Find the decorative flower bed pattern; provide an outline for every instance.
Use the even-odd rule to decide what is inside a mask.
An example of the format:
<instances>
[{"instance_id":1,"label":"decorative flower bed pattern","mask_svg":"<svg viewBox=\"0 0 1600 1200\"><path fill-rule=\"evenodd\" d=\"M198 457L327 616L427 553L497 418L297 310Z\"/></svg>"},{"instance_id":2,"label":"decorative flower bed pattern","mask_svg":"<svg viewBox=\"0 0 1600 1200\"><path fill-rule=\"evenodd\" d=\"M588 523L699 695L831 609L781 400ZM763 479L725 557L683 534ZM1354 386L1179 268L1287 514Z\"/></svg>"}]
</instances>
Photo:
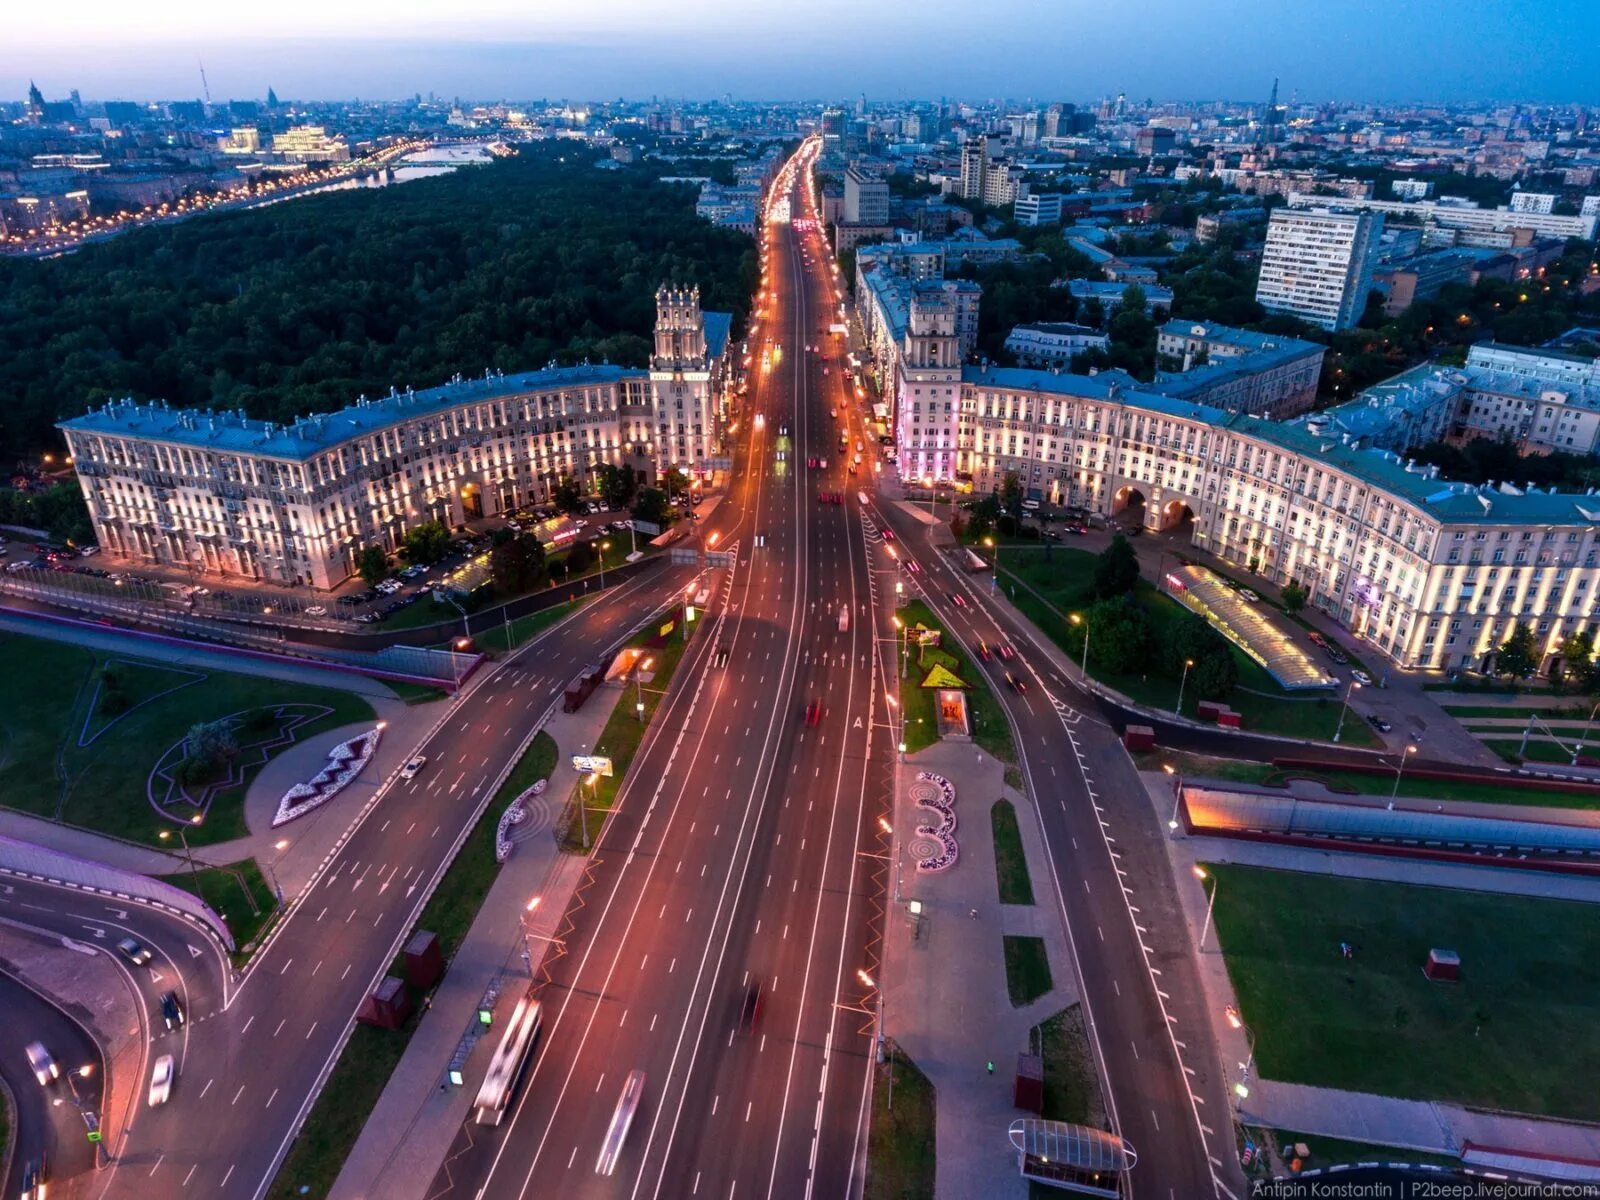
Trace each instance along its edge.
<instances>
[{"instance_id":1,"label":"decorative flower bed pattern","mask_svg":"<svg viewBox=\"0 0 1600 1200\"><path fill-rule=\"evenodd\" d=\"M958 845L954 835L957 823L955 812L955 789L947 779L931 772L921 771L908 791L914 803L937 814L939 818L937 825L927 824L916 827L917 838L911 845L912 853L917 856L916 869L920 872L936 872L945 870L954 865L958 857Z\"/></svg>"},{"instance_id":2,"label":"decorative flower bed pattern","mask_svg":"<svg viewBox=\"0 0 1600 1200\"><path fill-rule=\"evenodd\" d=\"M337 745L329 752L327 765L310 781L294 785L282 797L272 823L276 827L311 812L338 794L364 769L375 751L381 736L380 729L374 729Z\"/></svg>"},{"instance_id":3,"label":"decorative flower bed pattern","mask_svg":"<svg viewBox=\"0 0 1600 1200\"><path fill-rule=\"evenodd\" d=\"M503 812L497 826L495 850L498 863L505 863L511 856L515 847L510 835L513 827L523 822L527 814L526 801L543 793L547 785L547 780L541 779L517 797Z\"/></svg>"}]
</instances>

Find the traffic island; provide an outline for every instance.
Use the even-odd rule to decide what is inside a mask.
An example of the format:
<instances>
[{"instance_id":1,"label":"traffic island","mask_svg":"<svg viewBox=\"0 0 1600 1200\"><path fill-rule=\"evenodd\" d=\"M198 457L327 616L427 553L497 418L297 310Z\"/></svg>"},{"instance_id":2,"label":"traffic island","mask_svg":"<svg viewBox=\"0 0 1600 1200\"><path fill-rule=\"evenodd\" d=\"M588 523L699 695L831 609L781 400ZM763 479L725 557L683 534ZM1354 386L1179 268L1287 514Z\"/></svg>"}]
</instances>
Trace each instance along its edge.
<instances>
[{"instance_id":1,"label":"traffic island","mask_svg":"<svg viewBox=\"0 0 1600 1200\"><path fill-rule=\"evenodd\" d=\"M886 1041L884 1061L876 1066L864 1196L866 1200L932 1200L935 1194L937 1117L934 1086L892 1039Z\"/></svg>"}]
</instances>

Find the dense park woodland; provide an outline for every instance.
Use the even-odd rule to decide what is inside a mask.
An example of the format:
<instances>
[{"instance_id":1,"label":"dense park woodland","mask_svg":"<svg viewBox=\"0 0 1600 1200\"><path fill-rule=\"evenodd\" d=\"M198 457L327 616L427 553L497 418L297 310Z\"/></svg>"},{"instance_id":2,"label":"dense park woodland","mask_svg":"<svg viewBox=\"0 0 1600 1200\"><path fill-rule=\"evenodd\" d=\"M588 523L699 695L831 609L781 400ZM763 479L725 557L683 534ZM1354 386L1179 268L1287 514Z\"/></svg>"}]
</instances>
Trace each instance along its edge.
<instances>
[{"instance_id":1,"label":"dense park woodland","mask_svg":"<svg viewBox=\"0 0 1600 1200\"><path fill-rule=\"evenodd\" d=\"M668 280L699 284L705 308L735 311L737 333L759 274L751 239L695 218L695 187L658 181L659 166L598 169L593 151L551 143L526 146L518 157L387 188L336 192L126 235L55 260L0 260L0 458L9 464L57 447L53 424L109 397L162 398L181 406L241 407L254 417L282 420L408 385L420 388L494 367L508 372L588 359L643 365L650 350L656 285Z\"/></svg>"}]
</instances>

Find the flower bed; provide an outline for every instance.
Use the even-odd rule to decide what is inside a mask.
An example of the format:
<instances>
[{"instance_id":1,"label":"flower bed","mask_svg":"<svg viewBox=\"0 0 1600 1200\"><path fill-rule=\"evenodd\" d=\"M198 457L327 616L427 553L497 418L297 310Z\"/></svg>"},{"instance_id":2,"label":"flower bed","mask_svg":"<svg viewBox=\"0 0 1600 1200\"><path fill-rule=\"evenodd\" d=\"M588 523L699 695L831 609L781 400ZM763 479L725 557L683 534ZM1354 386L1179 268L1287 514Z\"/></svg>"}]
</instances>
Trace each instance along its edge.
<instances>
[{"instance_id":1,"label":"flower bed","mask_svg":"<svg viewBox=\"0 0 1600 1200\"><path fill-rule=\"evenodd\" d=\"M497 862L502 864L510 858L514 850L514 845L510 836L512 828L522 822L527 814L526 801L543 793L547 786L547 780L541 779L517 797L503 812L497 826L495 848Z\"/></svg>"},{"instance_id":2,"label":"flower bed","mask_svg":"<svg viewBox=\"0 0 1600 1200\"><path fill-rule=\"evenodd\" d=\"M381 736L380 728L374 729L339 744L330 750L327 763L317 775L307 782L294 785L281 798L271 825L277 827L315 810L342 791L366 766L375 751Z\"/></svg>"},{"instance_id":3,"label":"flower bed","mask_svg":"<svg viewBox=\"0 0 1600 1200\"><path fill-rule=\"evenodd\" d=\"M919 825L916 832L919 838L931 839L938 847L933 853L920 857L916 863L918 872L939 872L953 866L957 860L959 849L954 835L957 823L954 809L955 801L955 788L947 779L931 772L921 771L910 789L910 797L918 806L932 810L940 817L937 825Z\"/></svg>"}]
</instances>

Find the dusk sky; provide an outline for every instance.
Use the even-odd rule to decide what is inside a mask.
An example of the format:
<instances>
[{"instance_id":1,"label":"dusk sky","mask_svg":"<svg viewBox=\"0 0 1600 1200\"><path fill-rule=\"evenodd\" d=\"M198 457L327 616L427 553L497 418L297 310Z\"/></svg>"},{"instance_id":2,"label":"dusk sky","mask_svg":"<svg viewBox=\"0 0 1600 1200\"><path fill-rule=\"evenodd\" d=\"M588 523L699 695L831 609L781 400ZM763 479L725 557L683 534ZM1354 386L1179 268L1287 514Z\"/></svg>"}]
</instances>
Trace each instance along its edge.
<instances>
[{"instance_id":1,"label":"dusk sky","mask_svg":"<svg viewBox=\"0 0 1600 1200\"><path fill-rule=\"evenodd\" d=\"M280 0L266 5L84 1L68 5L10 5L0 43L0 96L20 100L33 78L48 97L162 99L198 96L203 60L213 99L262 97L270 84L283 99L393 98L419 92L483 100L506 98L720 97L789 99L846 97L1083 100L1118 92L1161 99L1263 98L1279 75L1283 97L1385 101L1502 99L1600 104L1593 48L1600 44L1600 0L1076 0L809 0L796 4L759 0L588 0L584 3L502 0Z\"/></svg>"}]
</instances>

